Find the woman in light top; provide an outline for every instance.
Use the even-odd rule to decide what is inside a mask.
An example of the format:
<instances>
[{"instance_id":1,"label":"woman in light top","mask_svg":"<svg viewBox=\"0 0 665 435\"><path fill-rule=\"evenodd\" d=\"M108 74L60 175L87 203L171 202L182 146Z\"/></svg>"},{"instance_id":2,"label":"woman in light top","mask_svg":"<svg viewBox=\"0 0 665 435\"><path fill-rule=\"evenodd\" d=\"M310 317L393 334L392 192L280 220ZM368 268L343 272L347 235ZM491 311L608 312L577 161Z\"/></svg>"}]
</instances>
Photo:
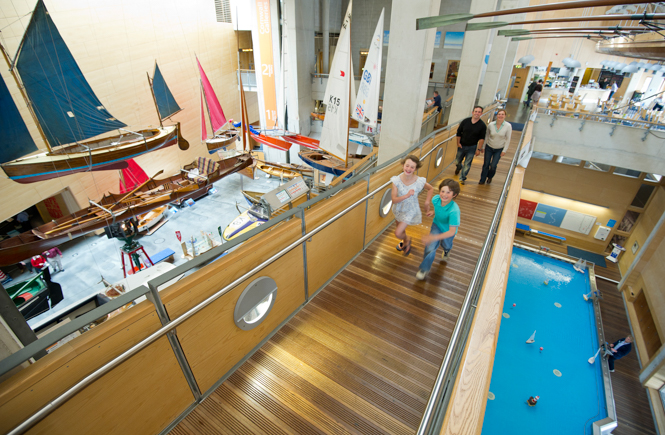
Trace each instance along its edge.
<instances>
[{"instance_id":1,"label":"woman in light top","mask_svg":"<svg viewBox=\"0 0 665 435\"><path fill-rule=\"evenodd\" d=\"M496 120L490 123L487 127L484 148L480 150L484 153L484 162L479 183L481 185L485 184L486 180L489 185L495 174L498 163L501 157L505 155L509 147L511 138L512 128L511 124L505 120L507 112L503 109L499 109L496 116Z\"/></svg>"}]
</instances>

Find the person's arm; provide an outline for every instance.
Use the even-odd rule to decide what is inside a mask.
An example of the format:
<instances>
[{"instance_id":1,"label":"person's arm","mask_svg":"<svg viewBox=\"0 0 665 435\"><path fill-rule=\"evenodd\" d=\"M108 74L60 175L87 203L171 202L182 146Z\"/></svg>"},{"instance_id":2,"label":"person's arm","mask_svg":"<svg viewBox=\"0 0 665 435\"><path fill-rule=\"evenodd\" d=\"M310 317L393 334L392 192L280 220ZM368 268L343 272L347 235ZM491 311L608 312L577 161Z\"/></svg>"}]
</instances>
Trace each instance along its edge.
<instances>
[{"instance_id":1,"label":"person's arm","mask_svg":"<svg viewBox=\"0 0 665 435\"><path fill-rule=\"evenodd\" d=\"M448 231L438 234L434 235L430 233L426 235L422 238L423 244L426 246L436 241L444 240L445 239L451 237L455 235L458 227L456 226L450 226Z\"/></svg>"},{"instance_id":2,"label":"person's arm","mask_svg":"<svg viewBox=\"0 0 665 435\"><path fill-rule=\"evenodd\" d=\"M506 142L504 146L503 150L501 154L502 158L505 155L509 148L512 134L512 125L506 121L503 122L507 124L506 126L508 127L508 128L506 136Z\"/></svg>"},{"instance_id":3,"label":"person's arm","mask_svg":"<svg viewBox=\"0 0 665 435\"><path fill-rule=\"evenodd\" d=\"M464 125L464 121L463 121L459 124L456 135L457 137L457 146L458 148L462 148L461 142L461 138L464 130L463 125Z\"/></svg>"},{"instance_id":4,"label":"person's arm","mask_svg":"<svg viewBox=\"0 0 665 435\"><path fill-rule=\"evenodd\" d=\"M430 217L434 215L433 210L431 210L431 201L434 193L434 189L433 188L429 183L425 183L424 187L427 191L425 211L426 211L426 216Z\"/></svg>"},{"instance_id":5,"label":"person's arm","mask_svg":"<svg viewBox=\"0 0 665 435\"><path fill-rule=\"evenodd\" d=\"M402 196L398 196L397 186L393 184L392 188L391 197L393 204L397 204L400 203L411 196L413 196L415 192L413 189L409 190L406 194Z\"/></svg>"}]
</instances>

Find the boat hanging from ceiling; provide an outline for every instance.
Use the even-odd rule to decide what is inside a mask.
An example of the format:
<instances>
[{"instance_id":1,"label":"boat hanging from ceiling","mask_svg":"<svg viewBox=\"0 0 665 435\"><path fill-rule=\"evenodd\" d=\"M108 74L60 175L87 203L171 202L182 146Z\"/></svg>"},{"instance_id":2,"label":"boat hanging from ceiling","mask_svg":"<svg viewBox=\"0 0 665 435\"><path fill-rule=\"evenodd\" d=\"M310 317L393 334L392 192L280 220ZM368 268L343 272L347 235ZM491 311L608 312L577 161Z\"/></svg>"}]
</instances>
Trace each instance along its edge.
<instances>
[{"instance_id":1,"label":"boat hanging from ceiling","mask_svg":"<svg viewBox=\"0 0 665 435\"><path fill-rule=\"evenodd\" d=\"M179 134L179 125L133 131L127 130L121 135L102 139L86 140L127 126L110 114L99 100L85 78L54 23L43 2L39 0L13 62L11 62L5 48L1 46L3 54L22 93L49 151L4 162L0 165L10 179L20 183L28 183L46 180L79 172L126 168L126 160L165 147L177 144L183 150L188 148L188 143Z\"/></svg>"},{"instance_id":2,"label":"boat hanging from ceiling","mask_svg":"<svg viewBox=\"0 0 665 435\"><path fill-rule=\"evenodd\" d=\"M213 187L213 183L227 176L240 171L252 165L253 160L248 153L218 162L202 157L184 167L180 174L160 179L155 178L160 172L137 186L125 195L108 193L95 203L70 215L56 219L43 225L0 242L0 266L8 266L57 246L63 243L114 223L138 216L164 205L172 203L177 205L190 198L195 199L203 196Z\"/></svg>"},{"instance_id":3,"label":"boat hanging from ceiling","mask_svg":"<svg viewBox=\"0 0 665 435\"><path fill-rule=\"evenodd\" d=\"M227 146L234 145L238 135L238 131L231 129L223 130L227 121L220 103L197 57L197 63L199 70L201 82L201 139L206 145L210 155L220 149L226 149ZM213 133L212 137L208 137L205 118L206 108L207 108L208 117Z\"/></svg>"}]
</instances>

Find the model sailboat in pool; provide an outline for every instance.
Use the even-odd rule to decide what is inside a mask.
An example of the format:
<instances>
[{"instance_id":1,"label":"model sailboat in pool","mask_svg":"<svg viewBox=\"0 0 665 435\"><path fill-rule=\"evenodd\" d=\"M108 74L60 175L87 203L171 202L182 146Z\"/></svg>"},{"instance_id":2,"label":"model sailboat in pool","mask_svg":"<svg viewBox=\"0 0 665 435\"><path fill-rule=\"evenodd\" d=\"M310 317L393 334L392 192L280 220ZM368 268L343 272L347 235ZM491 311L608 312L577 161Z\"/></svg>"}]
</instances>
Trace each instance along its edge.
<instances>
[{"instance_id":1,"label":"model sailboat in pool","mask_svg":"<svg viewBox=\"0 0 665 435\"><path fill-rule=\"evenodd\" d=\"M69 174L93 170L121 169L127 166L124 160L164 147L177 144L183 149L187 149L188 143L179 137L179 125L134 131L125 130L121 136L85 141L87 139L127 126L110 114L99 100L85 78L45 7L43 1L39 0L13 62L11 62L4 46L2 52L34 118L48 151L3 162L1 166L9 178L20 183L28 183L50 179ZM4 104L14 104L11 100Z\"/></svg>"},{"instance_id":2,"label":"model sailboat in pool","mask_svg":"<svg viewBox=\"0 0 665 435\"><path fill-rule=\"evenodd\" d=\"M226 130L222 130L227 123L227 121L222 108L212 86L207 77L198 59L197 64L199 69L201 81L201 128L202 140L206 145L210 154L218 150L234 144L237 139L238 132L232 129ZM205 119L206 107L210 125L211 125L213 133L212 137L208 138Z\"/></svg>"}]
</instances>

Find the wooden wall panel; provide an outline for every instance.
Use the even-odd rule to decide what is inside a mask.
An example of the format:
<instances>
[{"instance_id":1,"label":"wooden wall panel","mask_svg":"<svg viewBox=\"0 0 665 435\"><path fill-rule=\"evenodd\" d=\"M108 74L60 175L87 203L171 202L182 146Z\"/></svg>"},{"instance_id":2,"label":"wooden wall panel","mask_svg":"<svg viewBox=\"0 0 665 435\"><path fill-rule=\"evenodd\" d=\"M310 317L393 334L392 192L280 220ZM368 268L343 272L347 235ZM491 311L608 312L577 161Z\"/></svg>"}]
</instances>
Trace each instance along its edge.
<instances>
[{"instance_id":1,"label":"wooden wall panel","mask_svg":"<svg viewBox=\"0 0 665 435\"><path fill-rule=\"evenodd\" d=\"M644 292L642 290L633 303L640 330L645 347L647 360L651 360L656 354L662 343L659 337L651 311Z\"/></svg>"},{"instance_id":2,"label":"wooden wall panel","mask_svg":"<svg viewBox=\"0 0 665 435\"><path fill-rule=\"evenodd\" d=\"M0 389L0 432L4 433L15 426L93 371L158 329L161 325L150 302L144 302L114 318L62 346L1 384ZM106 378L115 377L119 385L108 391L109 401L98 409L119 409L114 405L123 406L128 401L136 403L162 403L159 396L164 394L164 390L155 397L155 385L145 389L136 389L135 385L141 384L147 373L140 371L135 374L128 373L124 366L137 364L129 361L102 379L101 383L106 385ZM142 362L143 370L154 371L155 374L174 376L172 388L168 395L176 394L183 395L180 383L166 363L153 367ZM92 407L86 414L84 406L82 414L97 415ZM87 389L100 395L96 385ZM123 372L122 382L118 381L116 372ZM133 415L127 418L136 422L137 415ZM152 374L146 382L155 382ZM68 428L67 424L63 420L63 428ZM144 356L138 356L136 360L142 360ZM194 400L189 396L187 404ZM185 384L186 393L190 391ZM85 431L77 433L91 433Z\"/></svg>"},{"instance_id":3,"label":"wooden wall panel","mask_svg":"<svg viewBox=\"0 0 665 435\"><path fill-rule=\"evenodd\" d=\"M184 278L160 293L171 319L175 319L197 304L221 289L282 249L302 236L300 219L295 218L260 234L238 247L232 254L224 257L205 267L201 270Z\"/></svg>"},{"instance_id":4,"label":"wooden wall panel","mask_svg":"<svg viewBox=\"0 0 665 435\"><path fill-rule=\"evenodd\" d=\"M308 285L310 295L315 292L357 254L363 249L364 222L366 206L361 204L313 237L307 244ZM316 228L324 222L326 217L330 217L341 211L366 194L366 184L361 182L347 191L343 197L339 195L330 200L330 204L326 203L324 207L319 207L309 212L306 218L308 232Z\"/></svg>"},{"instance_id":5,"label":"wooden wall panel","mask_svg":"<svg viewBox=\"0 0 665 435\"><path fill-rule=\"evenodd\" d=\"M665 342L665 293L663 290L663 284L665 281L665 241L661 239L660 241L653 241L658 244L657 250L651 257L651 259L642 271L641 278L643 281L643 290L655 323L656 330L658 331L661 342ZM634 288L635 292L640 288Z\"/></svg>"},{"instance_id":6,"label":"wooden wall panel","mask_svg":"<svg viewBox=\"0 0 665 435\"><path fill-rule=\"evenodd\" d=\"M635 259L640 253L641 249L649 236L657 225L658 221L665 212L665 187L659 186L653 194L651 199L646 208L635 225L631 234L627 239L625 246L626 250L619 259L619 266L623 273L626 273ZM640 248L634 253L631 248L636 241Z\"/></svg>"},{"instance_id":7,"label":"wooden wall panel","mask_svg":"<svg viewBox=\"0 0 665 435\"><path fill-rule=\"evenodd\" d=\"M259 273L239 285L185 322L178 329L178 337L202 392L206 391L255 347L282 322L305 302L303 255L302 247L298 246ZM260 276L268 276L276 281L278 288L274 304L264 321L255 328L248 331L242 330L235 325L233 317L236 303L239 296L252 281Z\"/></svg>"},{"instance_id":8,"label":"wooden wall panel","mask_svg":"<svg viewBox=\"0 0 665 435\"><path fill-rule=\"evenodd\" d=\"M167 338L163 337L116 368L64 404L27 433L32 434L56 434L129 433L144 434L158 433L186 409L194 400Z\"/></svg>"}]
</instances>

